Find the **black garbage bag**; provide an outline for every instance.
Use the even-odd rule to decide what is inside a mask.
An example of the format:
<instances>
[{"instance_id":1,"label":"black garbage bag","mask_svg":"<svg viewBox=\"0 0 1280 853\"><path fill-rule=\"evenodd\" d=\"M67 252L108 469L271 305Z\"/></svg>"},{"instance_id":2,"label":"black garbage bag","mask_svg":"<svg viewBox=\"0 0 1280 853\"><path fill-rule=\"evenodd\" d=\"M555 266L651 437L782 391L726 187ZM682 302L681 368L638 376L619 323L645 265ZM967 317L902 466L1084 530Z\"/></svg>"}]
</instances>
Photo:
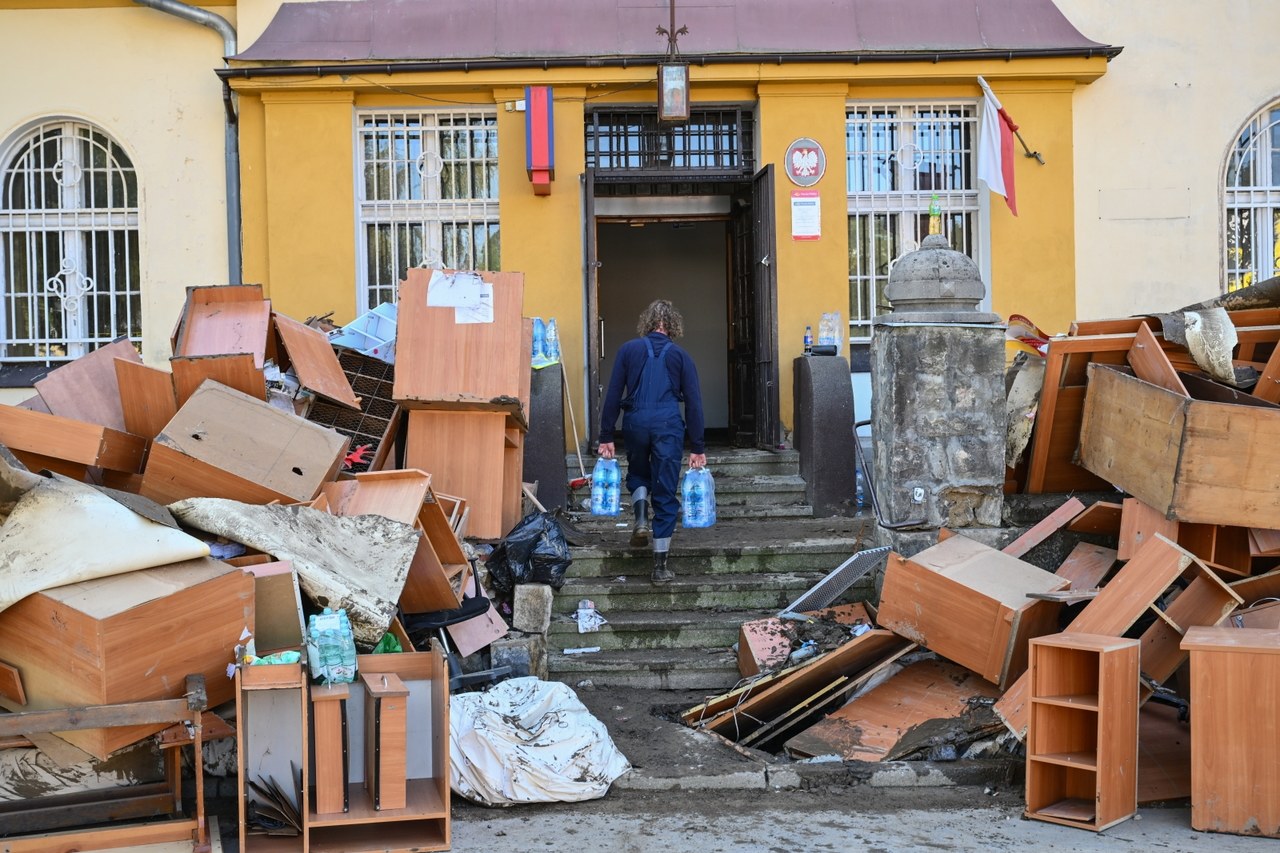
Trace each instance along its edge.
<instances>
[{"instance_id":1,"label":"black garbage bag","mask_svg":"<svg viewBox=\"0 0 1280 853\"><path fill-rule=\"evenodd\" d=\"M559 523L552 512L533 512L524 517L493 550L487 561L490 583L496 596L504 601L513 598L515 585L525 583L547 584L557 591L563 586L566 572L572 561L570 549Z\"/></svg>"}]
</instances>

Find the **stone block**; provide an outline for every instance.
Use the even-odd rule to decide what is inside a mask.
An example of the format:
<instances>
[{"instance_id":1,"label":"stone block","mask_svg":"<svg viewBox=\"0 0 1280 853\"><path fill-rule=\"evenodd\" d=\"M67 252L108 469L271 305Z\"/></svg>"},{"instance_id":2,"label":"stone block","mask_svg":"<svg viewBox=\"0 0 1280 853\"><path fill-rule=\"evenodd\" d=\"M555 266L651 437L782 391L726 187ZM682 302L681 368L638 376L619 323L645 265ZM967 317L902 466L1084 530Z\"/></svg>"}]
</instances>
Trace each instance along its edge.
<instances>
[{"instance_id":1,"label":"stone block","mask_svg":"<svg viewBox=\"0 0 1280 853\"><path fill-rule=\"evenodd\" d=\"M548 584L519 584L515 586L513 612L513 627L520 631L545 635L549 628L552 611L554 592Z\"/></svg>"},{"instance_id":2,"label":"stone block","mask_svg":"<svg viewBox=\"0 0 1280 853\"><path fill-rule=\"evenodd\" d=\"M548 657L545 636L539 633L525 633L513 630L505 637L492 643L490 647L491 665L496 668L505 665L512 666L511 677L519 677L534 676L543 680L548 680Z\"/></svg>"}]
</instances>

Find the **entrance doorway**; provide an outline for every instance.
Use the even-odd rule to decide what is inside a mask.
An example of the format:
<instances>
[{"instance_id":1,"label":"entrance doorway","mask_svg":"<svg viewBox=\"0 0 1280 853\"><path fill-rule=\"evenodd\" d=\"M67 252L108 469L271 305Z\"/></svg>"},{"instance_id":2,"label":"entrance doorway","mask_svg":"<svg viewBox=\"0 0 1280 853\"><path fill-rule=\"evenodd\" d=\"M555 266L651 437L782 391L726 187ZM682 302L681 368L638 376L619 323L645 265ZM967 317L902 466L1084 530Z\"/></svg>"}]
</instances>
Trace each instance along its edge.
<instances>
[{"instance_id":1,"label":"entrance doorway","mask_svg":"<svg viewBox=\"0 0 1280 853\"><path fill-rule=\"evenodd\" d=\"M728 288L729 279L728 218L720 220L599 221L597 228L598 284L602 358L600 368L601 384L607 386L619 345L637 335L636 322L642 310L656 298L669 298L683 315L685 335L678 343L692 356L698 369L708 438L727 441L729 422L728 353Z\"/></svg>"}]
</instances>

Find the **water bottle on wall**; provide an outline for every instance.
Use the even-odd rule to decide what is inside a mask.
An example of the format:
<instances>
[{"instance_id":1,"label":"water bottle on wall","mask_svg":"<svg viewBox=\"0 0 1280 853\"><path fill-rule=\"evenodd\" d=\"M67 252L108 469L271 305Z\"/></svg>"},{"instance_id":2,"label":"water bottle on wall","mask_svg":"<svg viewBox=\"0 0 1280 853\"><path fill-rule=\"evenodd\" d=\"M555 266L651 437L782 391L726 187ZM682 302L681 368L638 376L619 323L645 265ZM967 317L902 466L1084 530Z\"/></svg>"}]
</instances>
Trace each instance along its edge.
<instances>
[{"instance_id":1,"label":"water bottle on wall","mask_svg":"<svg viewBox=\"0 0 1280 853\"><path fill-rule=\"evenodd\" d=\"M803 341L803 353L806 357L812 355L813 343L813 334L811 325L806 325Z\"/></svg>"}]
</instances>

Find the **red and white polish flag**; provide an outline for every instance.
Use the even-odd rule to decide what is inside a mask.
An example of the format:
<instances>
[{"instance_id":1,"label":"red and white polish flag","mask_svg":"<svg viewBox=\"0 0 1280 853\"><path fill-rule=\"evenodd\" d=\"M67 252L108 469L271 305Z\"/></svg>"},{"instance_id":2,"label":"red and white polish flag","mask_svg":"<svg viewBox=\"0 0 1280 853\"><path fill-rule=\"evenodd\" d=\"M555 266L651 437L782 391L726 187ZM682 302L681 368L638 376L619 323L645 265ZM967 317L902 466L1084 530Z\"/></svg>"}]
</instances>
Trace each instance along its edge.
<instances>
[{"instance_id":1,"label":"red and white polish flag","mask_svg":"<svg viewBox=\"0 0 1280 853\"><path fill-rule=\"evenodd\" d=\"M1004 197L1013 215L1017 215L1014 173L1013 136L1018 128L984 79L979 75L978 81L984 93L978 148L977 177L986 183L992 192Z\"/></svg>"}]
</instances>

